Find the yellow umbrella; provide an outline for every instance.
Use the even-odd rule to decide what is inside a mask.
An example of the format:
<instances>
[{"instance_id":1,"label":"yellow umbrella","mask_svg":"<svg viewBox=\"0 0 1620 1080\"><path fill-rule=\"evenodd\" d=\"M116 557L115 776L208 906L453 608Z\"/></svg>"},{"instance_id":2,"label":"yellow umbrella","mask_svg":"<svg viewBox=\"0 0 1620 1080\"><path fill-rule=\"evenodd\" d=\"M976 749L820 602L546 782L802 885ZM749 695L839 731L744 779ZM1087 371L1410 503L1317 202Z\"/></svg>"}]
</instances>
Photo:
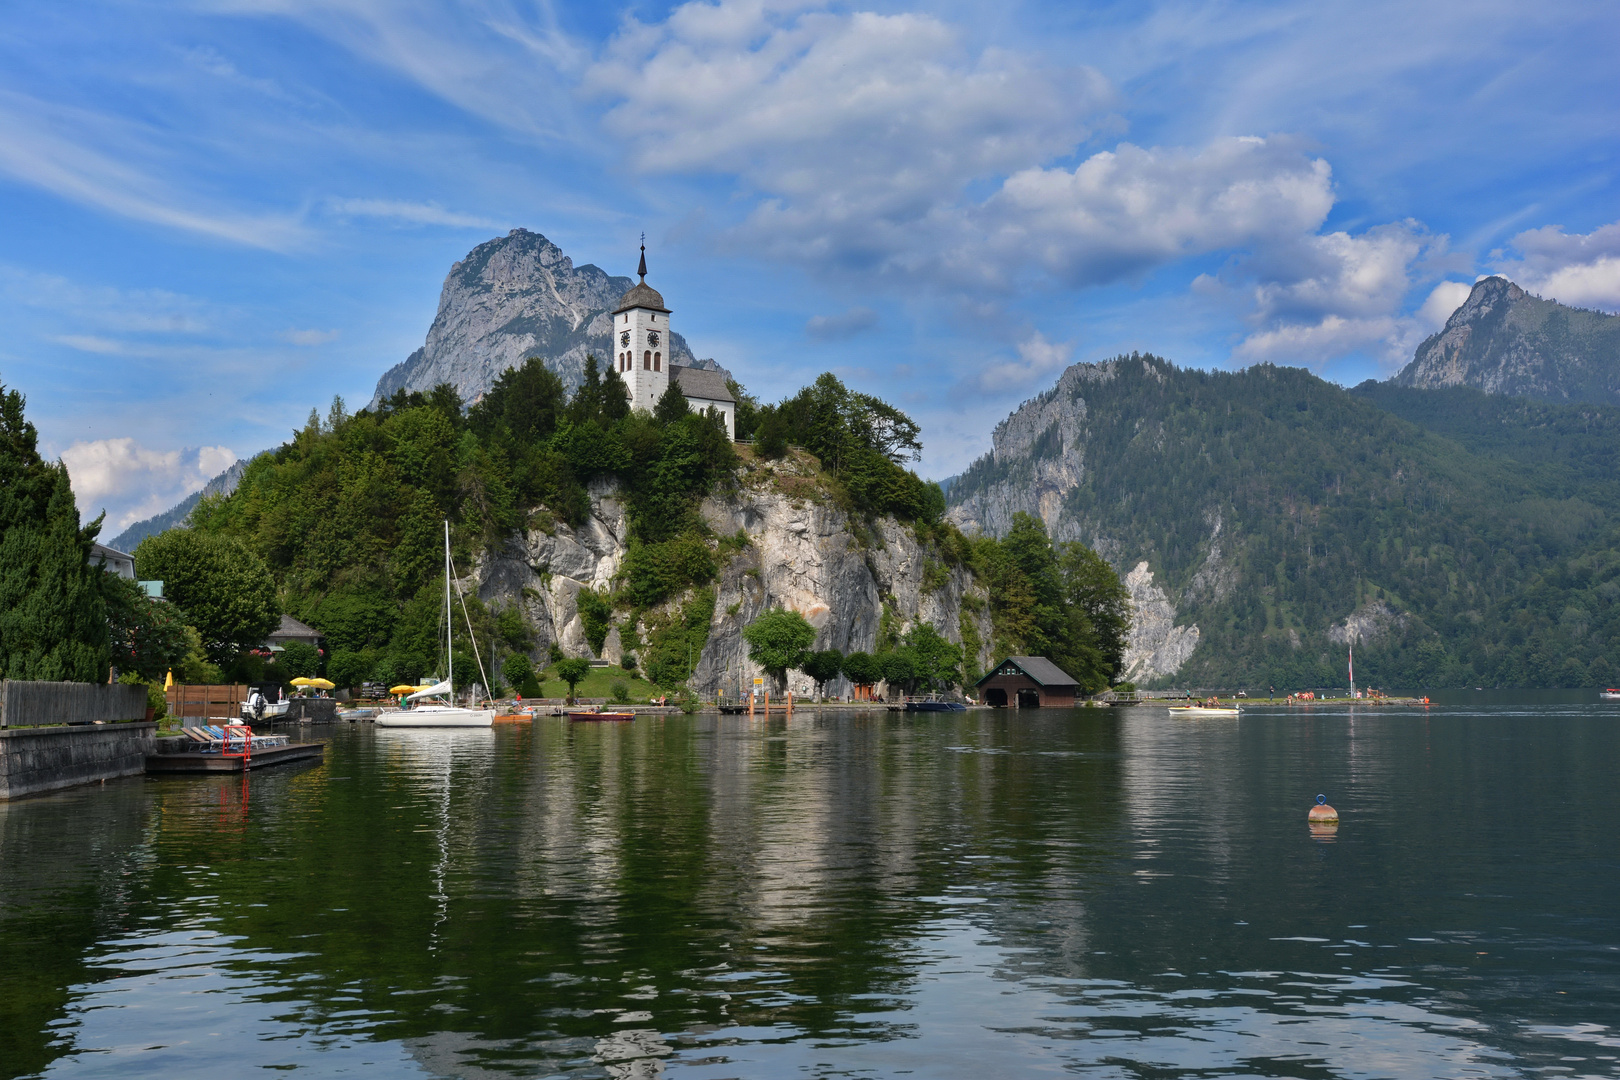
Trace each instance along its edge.
<instances>
[{"instance_id":1,"label":"yellow umbrella","mask_svg":"<svg viewBox=\"0 0 1620 1080\"><path fill-rule=\"evenodd\" d=\"M172 669L168 671L164 689L167 691L173 689L175 683Z\"/></svg>"},{"instance_id":2,"label":"yellow umbrella","mask_svg":"<svg viewBox=\"0 0 1620 1080\"><path fill-rule=\"evenodd\" d=\"M389 693L393 695L399 695L413 693L419 688L413 685L398 685L390 688Z\"/></svg>"},{"instance_id":3,"label":"yellow umbrella","mask_svg":"<svg viewBox=\"0 0 1620 1080\"><path fill-rule=\"evenodd\" d=\"M335 683L323 678L314 678L307 681L307 685L314 688L329 690L335 688Z\"/></svg>"},{"instance_id":4,"label":"yellow umbrella","mask_svg":"<svg viewBox=\"0 0 1620 1080\"><path fill-rule=\"evenodd\" d=\"M302 687L308 687L313 685L313 680L307 677L298 677L290 680L291 685Z\"/></svg>"}]
</instances>

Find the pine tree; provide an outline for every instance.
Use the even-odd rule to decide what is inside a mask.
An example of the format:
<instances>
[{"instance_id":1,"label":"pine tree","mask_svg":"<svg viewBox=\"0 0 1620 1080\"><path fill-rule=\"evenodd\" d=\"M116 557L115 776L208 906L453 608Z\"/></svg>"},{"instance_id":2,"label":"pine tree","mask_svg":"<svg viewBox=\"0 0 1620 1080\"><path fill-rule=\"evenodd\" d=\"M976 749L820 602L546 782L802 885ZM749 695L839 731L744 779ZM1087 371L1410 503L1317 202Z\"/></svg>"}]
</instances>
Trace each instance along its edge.
<instances>
[{"instance_id":1,"label":"pine tree","mask_svg":"<svg viewBox=\"0 0 1620 1080\"><path fill-rule=\"evenodd\" d=\"M24 419L22 394L0 388L0 678L104 682L109 670L109 632L100 576L105 572L88 562L101 525L101 517L82 529L67 470L62 464L45 462L38 453L36 428Z\"/></svg>"},{"instance_id":2,"label":"pine tree","mask_svg":"<svg viewBox=\"0 0 1620 1080\"><path fill-rule=\"evenodd\" d=\"M677 383L672 380L656 403L654 410L654 418L662 424L672 424L690 413L690 405Z\"/></svg>"}]
</instances>

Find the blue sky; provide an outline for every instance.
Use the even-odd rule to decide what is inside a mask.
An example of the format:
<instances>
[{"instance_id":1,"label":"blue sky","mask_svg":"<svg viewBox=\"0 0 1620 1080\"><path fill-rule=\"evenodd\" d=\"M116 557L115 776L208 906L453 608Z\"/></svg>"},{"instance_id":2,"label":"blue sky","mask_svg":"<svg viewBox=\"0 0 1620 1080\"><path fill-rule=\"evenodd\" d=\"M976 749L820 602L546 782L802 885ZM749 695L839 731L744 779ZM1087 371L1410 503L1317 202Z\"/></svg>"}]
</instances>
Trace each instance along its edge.
<instances>
[{"instance_id":1,"label":"blue sky","mask_svg":"<svg viewBox=\"0 0 1620 1080\"><path fill-rule=\"evenodd\" d=\"M748 2L630 5L344 0L196 0L186 3L12 0L0 27L0 379L25 394L47 451L68 461L83 512L108 511L107 535L180 499L233 459L275 445L335 395L363 404L381 373L423 342L447 268L479 242L520 226L548 235L576 260L628 275L645 230L652 274L697 354L718 358L761 398L778 399L827 369L912 411L925 427L924 475L948 476L987 448L994 423L1073 363L1140 348L1202 368L1297 363L1345 384L1393 373L1484 273L1504 272L1535 292L1584 306L1620 311L1620 6L1602 3L1173 3L835 4Z\"/></svg>"}]
</instances>

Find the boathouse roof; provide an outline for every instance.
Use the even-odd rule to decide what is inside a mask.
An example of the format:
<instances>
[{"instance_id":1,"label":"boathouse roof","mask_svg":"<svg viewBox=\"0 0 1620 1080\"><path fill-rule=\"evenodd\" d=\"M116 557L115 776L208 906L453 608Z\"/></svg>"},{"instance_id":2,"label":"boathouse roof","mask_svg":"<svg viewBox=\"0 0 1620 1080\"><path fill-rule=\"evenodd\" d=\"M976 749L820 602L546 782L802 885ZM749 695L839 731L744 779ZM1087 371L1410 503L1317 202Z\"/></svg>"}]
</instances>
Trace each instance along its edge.
<instances>
[{"instance_id":1,"label":"boathouse roof","mask_svg":"<svg viewBox=\"0 0 1620 1080\"><path fill-rule=\"evenodd\" d=\"M976 685L982 685L993 677L1014 674L1023 674L1042 687L1078 686L1078 682L1046 657L1009 656L993 667ZM1017 671L1008 671L1009 666Z\"/></svg>"}]
</instances>

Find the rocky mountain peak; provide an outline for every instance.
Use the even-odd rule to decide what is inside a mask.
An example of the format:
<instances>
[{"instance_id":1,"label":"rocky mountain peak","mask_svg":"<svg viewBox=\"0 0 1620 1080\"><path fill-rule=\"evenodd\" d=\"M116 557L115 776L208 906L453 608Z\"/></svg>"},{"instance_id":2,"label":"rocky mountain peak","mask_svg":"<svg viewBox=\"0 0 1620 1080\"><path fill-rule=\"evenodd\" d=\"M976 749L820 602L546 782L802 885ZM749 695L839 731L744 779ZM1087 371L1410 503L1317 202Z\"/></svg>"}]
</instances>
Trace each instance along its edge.
<instances>
[{"instance_id":1,"label":"rocky mountain peak","mask_svg":"<svg viewBox=\"0 0 1620 1080\"><path fill-rule=\"evenodd\" d=\"M401 389L425 391L442 382L453 384L469 404L489 389L504 369L521 365L529 356L540 356L571 390L581 383L586 355L593 352L603 364L611 355L611 311L633 282L628 276L613 276L591 263L576 267L562 249L541 234L520 228L479 245L450 269L443 286L438 310L421 348L380 377L373 404ZM717 368L713 361L696 361L681 334L670 334L671 364Z\"/></svg>"},{"instance_id":2,"label":"rocky mountain peak","mask_svg":"<svg viewBox=\"0 0 1620 1080\"><path fill-rule=\"evenodd\" d=\"M1391 380L1397 385L1428 389L1467 385L1491 393L1530 397L1557 402L1620 404L1620 317L1566 306L1531 294L1505 278L1494 276L1479 280L1466 300L1450 317L1442 330L1419 345L1412 362Z\"/></svg>"}]
</instances>

